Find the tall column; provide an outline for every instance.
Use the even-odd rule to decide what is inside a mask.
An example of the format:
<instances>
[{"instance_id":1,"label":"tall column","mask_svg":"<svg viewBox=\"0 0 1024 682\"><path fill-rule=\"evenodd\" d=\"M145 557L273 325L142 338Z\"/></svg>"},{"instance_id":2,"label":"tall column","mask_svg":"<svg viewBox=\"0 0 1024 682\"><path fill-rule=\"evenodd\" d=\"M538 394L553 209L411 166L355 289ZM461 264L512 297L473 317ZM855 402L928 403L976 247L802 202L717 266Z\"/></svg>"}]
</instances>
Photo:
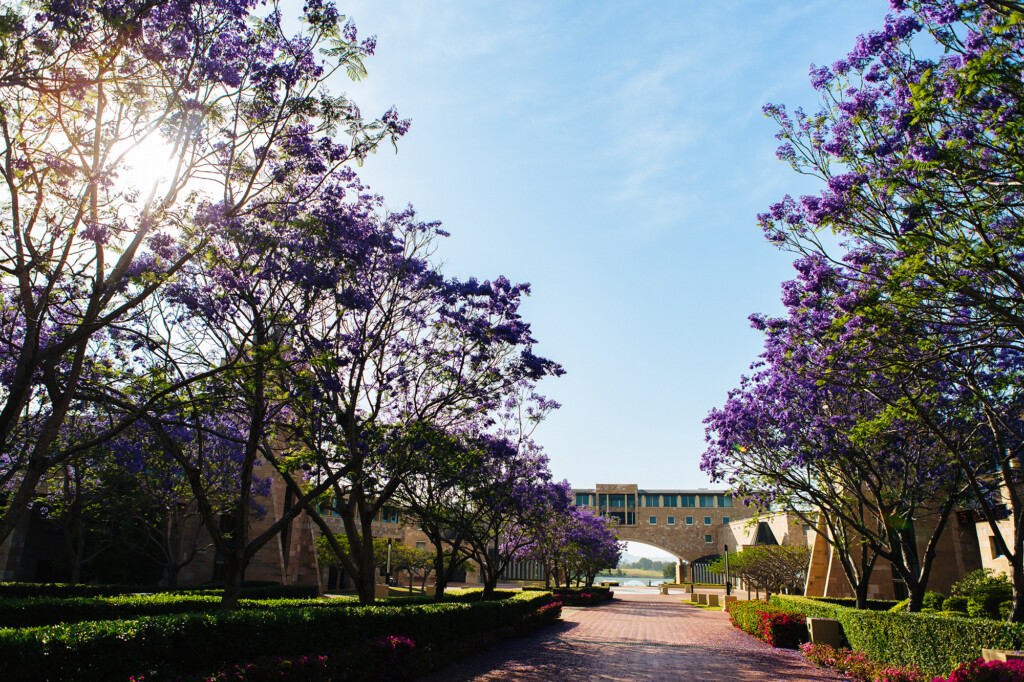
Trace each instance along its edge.
<instances>
[{"instance_id":1,"label":"tall column","mask_svg":"<svg viewBox=\"0 0 1024 682\"><path fill-rule=\"evenodd\" d=\"M675 582L678 584L684 583L686 579L686 566L681 558L676 565L676 578Z\"/></svg>"}]
</instances>

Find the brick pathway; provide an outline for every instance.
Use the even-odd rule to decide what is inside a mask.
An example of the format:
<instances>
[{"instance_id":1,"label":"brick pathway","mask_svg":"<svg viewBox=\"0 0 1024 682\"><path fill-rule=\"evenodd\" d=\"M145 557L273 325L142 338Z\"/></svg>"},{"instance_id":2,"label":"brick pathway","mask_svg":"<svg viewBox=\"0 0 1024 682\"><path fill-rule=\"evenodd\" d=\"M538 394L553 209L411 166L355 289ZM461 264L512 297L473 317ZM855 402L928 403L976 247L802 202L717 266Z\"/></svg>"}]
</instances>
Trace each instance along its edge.
<instances>
[{"instance_id":1,"label":"brick pathway","mask_svg":"<svg viewBox=\"0 0 1024 682\"><path fill-rule=\"evenodd\" d=\"M427 682L523 680L527 681L638 680L755 681L799 681L843 680L847 678L809 665L799 652L775 649L732 627L726 613L703 610L680 602L682 594L631 593L620 590L614 601L597 607L563 609L562 622L533 635L503 643L426 677Z\"/></svg>"}]
</instances>

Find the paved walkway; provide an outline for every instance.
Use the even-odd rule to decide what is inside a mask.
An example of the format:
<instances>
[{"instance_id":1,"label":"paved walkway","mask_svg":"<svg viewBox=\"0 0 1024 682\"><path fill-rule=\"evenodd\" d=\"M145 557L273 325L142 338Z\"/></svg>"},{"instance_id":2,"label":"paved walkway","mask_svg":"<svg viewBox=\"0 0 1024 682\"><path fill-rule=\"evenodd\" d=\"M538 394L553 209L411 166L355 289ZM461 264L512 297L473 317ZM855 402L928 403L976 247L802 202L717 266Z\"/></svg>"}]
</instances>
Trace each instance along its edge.
<instances>
[{"instance_id":1,"label":"paved walkway","mask_svg":"<svg viewBox=\"0 0 1024 682\"><path fill-rule=\"evenodd\" d=\"M528 637L508 641L424 678L429 682L452 682L462 680L495 681L513 680L532 681L633 680L756 681L811 681L848 679L829 671L810 666L799 652L775 649L731 626L726 613L706 610L682 603L683 593L664 596L649 590L617 590L615 600L597 607L563 609L563 621Z\"/></svg>"}]
</instances>

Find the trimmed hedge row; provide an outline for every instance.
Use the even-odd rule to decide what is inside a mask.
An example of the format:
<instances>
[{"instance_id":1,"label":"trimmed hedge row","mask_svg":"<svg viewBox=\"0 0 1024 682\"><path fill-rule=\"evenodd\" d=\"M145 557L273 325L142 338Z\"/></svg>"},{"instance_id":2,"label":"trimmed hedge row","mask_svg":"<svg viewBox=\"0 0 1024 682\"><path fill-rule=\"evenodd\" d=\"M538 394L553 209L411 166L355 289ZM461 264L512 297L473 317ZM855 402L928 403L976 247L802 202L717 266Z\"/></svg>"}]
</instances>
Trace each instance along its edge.
<instances>
[{"instance_id":1,"label":"trimmed hedge row","mask_svg":"<svg viewBox=\"0 0 1024 682\"><path fill-rule=\"evenodd\" d=\"M541 587L522 587L523 591L551 591L557 599L567 606L589 606L598 604L612 599L614 593L611 588L598 586L590 587L554 587L549 590Z\"/></svg>"},{"instance_id":2,"label":"trimmed hedge row","mask_svg":"<svg viewBox=\"0 0 1024 682\"><path fill-rule=\"evenodd\" d=\"M153 616L130 620L85 622L36 628L0 629L0 678L33 682L115 679L144 675L147 680L166 679L177 674L193 674L265 656L297 657L320 651L335 651L368 638L392 635L408 637L435 656L443 656L468 641L478 641L482 633L498 632L537 618L541 608L555 601L550 593L520 593L506 600L470 603L414 604L359 607L262 609L226 613Z\"/></svg>"},{"instance_id":3,"label":"trimmed hedge row","mask_svg":"<svg viewBox=\"0 0 1024 682\"><path fill-rule=\"evenodd\" d=\"M887 611L901 602L894 600L880 600L868 599L866 602L866 609L873 611ZM854 608L856 607L856 598L822 597L814 597L815 601L821 602Z\"/></svg>"},{"instance_id":4,"label":"trimmed hedge row","mask_svg":"<svg viewBox=\"0 0 1024 682\"><path fill-rule=\"evenodd\" d=\"M793 611L762 601L753 600L732 602L729 607L730 619L733 625L775 647L795 649L802 643L808 640L807 628L803 618Z\"/></svg>"},{"instance_id":5,"label":"trimmed hedge row","mask_svg":"<svg viewBox=\"0 0 1024 682\"><path fill-rule=\"evenodd\" d=\"M219 610L222 597L210 595L173 594L112 597L72 598L63 599L47 597L16 599L0 599L0 628L37 627L62 623L73 623L87 621L129 619L150 616L184 613L207 613ZM270 599L260 600L244 599L239 601L239 608L243 610L278 608L342 607L358 604L355 598L332 598L328 599Z\"/></svg>"},{"instance_id":6,"label":"trimmed hedge row","mask_svg":"<svg viewBox=\"0 0 1024 682\"><path fill-rule=\"evenodd\" d=\"M863 651L870 659L883 663L907 667L912 666L929 675L947 675L959 665L979 658L981 648L1024 649L1024 625L984 619L968 618L945 614L892 612L860 610L805 597L773 595L770 601L779 608L814 617L832 618L840 622L845 637L852 649Z\"/></svg>"},{"instance_id":7,"label":"trimmed hedge row","mask_svg":"<svg viewBox=\"0 0 1024 682\"><path fill-rule=\"evenodd\" d=\"M172 588L163 586L100 584L96 585L84 584L0 582L0 598L20 598L43 597L62 598L85 597L109 597L145 593L167 593L201 595L220 595L223 591L223 583L209 583L197 586L185 586ZM247 582L241 588L240 594L241 598L262 599L303 598L315 598L319 593L317 586L284 585L259 581Z\"/></svg>"},{"instance_id":8,"label":"trimmed hedge row","mask_svg":"<svg viewBox=\"0 0 1024 682\"><path fill-rule=\"evenodd\" d=\"M104 620L124 620L150 616L192 613L214 613L220 609L221 596L187 593L166 593L162 594L112 597L70 598L41 597L18 599L0 599L0 628L21 628ZM358 600L353 597L323 599L241 599L238 606L242 610L277 608L338 608L358 605ZM447 590L444 602L463 603L481 601L483 591L479 588ZM398 597L380 603L397 603L405 605L434 603L434 597L417 594L410 597ZM495 590L494 600L506 599L519 592L512 590Z\"/></svg>"}]
</instances>

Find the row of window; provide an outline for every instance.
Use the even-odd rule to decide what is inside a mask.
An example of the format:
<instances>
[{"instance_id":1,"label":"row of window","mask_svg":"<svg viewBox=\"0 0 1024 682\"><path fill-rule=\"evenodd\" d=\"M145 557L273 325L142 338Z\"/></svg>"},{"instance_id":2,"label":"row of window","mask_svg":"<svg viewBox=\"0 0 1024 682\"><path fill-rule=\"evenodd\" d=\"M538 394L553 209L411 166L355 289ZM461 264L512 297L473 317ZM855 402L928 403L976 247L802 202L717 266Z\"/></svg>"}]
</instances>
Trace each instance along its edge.
<instances>
[{"instance_id":1,"label":"row of window","mask_svg":"<svg viewBox=\"0 0 1024 682\"><path fill-rule=\"evenodd\" d=\"M385 506L375 514L374 520L386 523L399 523L399 509ZM319 513L323 516L340 516L337 510L333 498L330 498L320 503L318 509Z\"/></svg>"},{"instance_id":2,"label":"row of window","mask_svg":"<svg viewBox=\"0 0 1024 682\"><path fill-rule=\"evenodd\" d=\"M675 525L675 516L667 516L667 525ZM694 517L685 517L685 525L694 525ZM657 517L653 516L649 516L649 525L657 525ZM712 525L712 517L703 517L703 521L704 525ZM726 524L730 522L730 517L723 517L721 522Z\"/></svg>"},{"instance_id":3,"label":"row of window","mask_svg":"<svg viewBox=\"0 0 1024 682\"><path fill-rule=\"evenodd\" d=\"M696 495L670 495L644 494L639 496L644 507L664 507L673 508L677 507L730 508L734 505L731 496L725 495L700 494ZM608 494L576 493L576 506L598 506L603 509L612 508L636 508L638 496L622 494Z\"/></svg>"}]
</instances>

